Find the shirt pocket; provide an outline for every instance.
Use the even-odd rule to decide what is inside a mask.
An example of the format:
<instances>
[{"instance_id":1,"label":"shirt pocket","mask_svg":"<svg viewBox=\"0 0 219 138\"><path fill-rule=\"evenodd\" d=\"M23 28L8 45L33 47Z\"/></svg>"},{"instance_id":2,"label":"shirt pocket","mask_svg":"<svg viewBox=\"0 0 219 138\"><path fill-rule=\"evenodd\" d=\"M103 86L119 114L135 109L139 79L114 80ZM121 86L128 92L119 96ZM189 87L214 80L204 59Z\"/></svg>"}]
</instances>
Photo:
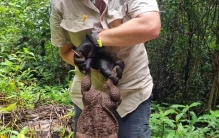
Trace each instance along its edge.
<instances>
[{"instance_id":1,"label":"shirt pocket","mask_svg":"<svg viewBox=\"0 0 219 138\"><path fill-rule=\"evenodd\" d=\"M116 27L123 23L123 19L126 15L127 11L127 4L126 0L117 0L112 2L108 5L107 18L106 16L107 20L108 25L109 23L109 28Z\"/></svg>"},{"instance_id":2,"label":"shirt pocket","mask_svg":"<svg viewBox=\"0 0 219 138\"><path fill-rule=\"evenodd\" d=\"M91 31L92 30L94 26L94 22L92 18L87 18L85 22L82 21L82 17L75 15L67 15L69 16L64 16L61 22L60 26L66 30L68 31L68 36L69 34L70 39L74 46L78 47L85 38L86 33Z\"/></svg>"}]
</instances>

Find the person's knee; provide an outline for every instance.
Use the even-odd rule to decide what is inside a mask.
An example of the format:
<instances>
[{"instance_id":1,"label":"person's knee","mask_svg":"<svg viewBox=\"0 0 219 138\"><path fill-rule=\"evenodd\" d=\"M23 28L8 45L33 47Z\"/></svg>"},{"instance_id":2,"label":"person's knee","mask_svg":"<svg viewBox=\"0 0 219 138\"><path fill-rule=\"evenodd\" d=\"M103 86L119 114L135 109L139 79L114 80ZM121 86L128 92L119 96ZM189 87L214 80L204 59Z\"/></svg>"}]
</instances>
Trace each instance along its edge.
<instances>
[{"instance_id":1,"label":"person's knee","mask_svg":"<svg viewBox=\"0 0 219 138\"><path fill-rule=\"evenodd\" d=\"M144 124L143 130L140 136L136 137L137 138L150 138L151 132L149 124Z\"/></svg>"}]
</instances>

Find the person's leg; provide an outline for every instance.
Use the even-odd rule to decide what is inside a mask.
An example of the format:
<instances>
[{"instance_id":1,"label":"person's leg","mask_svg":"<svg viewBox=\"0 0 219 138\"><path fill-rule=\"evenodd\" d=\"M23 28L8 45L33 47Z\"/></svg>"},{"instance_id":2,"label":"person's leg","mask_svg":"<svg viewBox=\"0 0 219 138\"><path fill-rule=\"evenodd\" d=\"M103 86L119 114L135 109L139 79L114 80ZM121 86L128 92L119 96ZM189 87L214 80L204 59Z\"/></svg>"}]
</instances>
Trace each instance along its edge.
<instances>
[{"instance_id":1,"label":"person's leg","mask_svg":"<svg viewBox=\"0 0 219 138\"><path fill-rule=\"evenodd\" d=\"M78 119L82 111L77 105L73 104L74 108L74 113L75 111L74 116L74 138L76 138L77 124Z\"/></svg>"},{"instance_id":2,"label":"person's leg","mask_svg":"<svg viewBox=\"0 0 219 138\"><path fill-rule=\"evenodd\" d=\"M116 113L115 115L119 123L119 138L150 138L150 131L149 122L151 111L151 100L149 97L149 99L145 101L137 107L138 108L124 117L122 118Z\"/></svg>"}]
</instances>

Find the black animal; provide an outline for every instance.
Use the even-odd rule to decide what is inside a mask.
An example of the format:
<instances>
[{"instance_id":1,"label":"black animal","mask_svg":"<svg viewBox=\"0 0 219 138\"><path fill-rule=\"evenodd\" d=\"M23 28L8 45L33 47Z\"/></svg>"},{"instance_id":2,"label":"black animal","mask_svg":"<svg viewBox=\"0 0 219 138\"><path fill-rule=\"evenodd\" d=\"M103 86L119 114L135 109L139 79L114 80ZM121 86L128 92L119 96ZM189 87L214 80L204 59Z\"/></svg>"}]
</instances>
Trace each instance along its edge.
<instances>
[{"instance_id":1,"label":"black animal","mask_svg":"<svg viewBox=\"0 0 219 138\"><path fill-rule=\"evenodd\" d=\"M122 77L122 72L124 68L124 62L120 59L119 59L115 61L114 60L108 53L104 51L104 47L99 47L95 40L94 40L90 34L87 34L85 39L79 47L72 51L76 52L75 53L74 60L75 64L78 63L79 63L78 67L81 72L85 74L90 68L91 67L94 69L99 70L103 76L107 79L109 78L113 81L114 85L117 85L119 81ZM114 67L116 67L116 76L114 75L113 70Z\"/></svg>"}]
</instances>

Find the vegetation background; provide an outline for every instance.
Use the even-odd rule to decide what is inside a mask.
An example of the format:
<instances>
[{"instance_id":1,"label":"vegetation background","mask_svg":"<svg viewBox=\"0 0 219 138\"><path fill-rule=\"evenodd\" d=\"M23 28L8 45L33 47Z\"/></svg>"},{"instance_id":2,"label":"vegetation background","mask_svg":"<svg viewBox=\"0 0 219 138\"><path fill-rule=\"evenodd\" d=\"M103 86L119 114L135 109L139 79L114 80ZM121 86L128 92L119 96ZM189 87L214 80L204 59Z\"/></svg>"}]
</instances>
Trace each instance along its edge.
<instances>
[{"instance_id":1,"label":"vegetation background","mask_svg":"<svg viewBox=\"0 0 219 138\"><path fill-rule=\"evenodd\" d=\"M154 87L153 91L154 99L151 120L152 138L179 138L183 137L190 138L203 138L205 137L214 138L219 138L219 37L219 0L158 0L162 22L162 29L159 38L146 43L146 47L149 56L151 72L154 80ZM71 101L69 97L68 92L74 72L74 68L62 61L58 54L57 48L51 45L50 40L49 18L50 10L49 0L14 0L8 1L4 0L0 0L0 138L11 137L34 137L34 133L30 132L30 128L18 125L18 118L10 118L9 121L5 121L6 115L14 113L21 108L26 110L33 109L40 105L50 105L56 104L65 106L71 109ZM73 117L73 111L69 109L66 114ZM73 131L68 134L64 137L71 137Z\"/></svg>"}]
</instances>

